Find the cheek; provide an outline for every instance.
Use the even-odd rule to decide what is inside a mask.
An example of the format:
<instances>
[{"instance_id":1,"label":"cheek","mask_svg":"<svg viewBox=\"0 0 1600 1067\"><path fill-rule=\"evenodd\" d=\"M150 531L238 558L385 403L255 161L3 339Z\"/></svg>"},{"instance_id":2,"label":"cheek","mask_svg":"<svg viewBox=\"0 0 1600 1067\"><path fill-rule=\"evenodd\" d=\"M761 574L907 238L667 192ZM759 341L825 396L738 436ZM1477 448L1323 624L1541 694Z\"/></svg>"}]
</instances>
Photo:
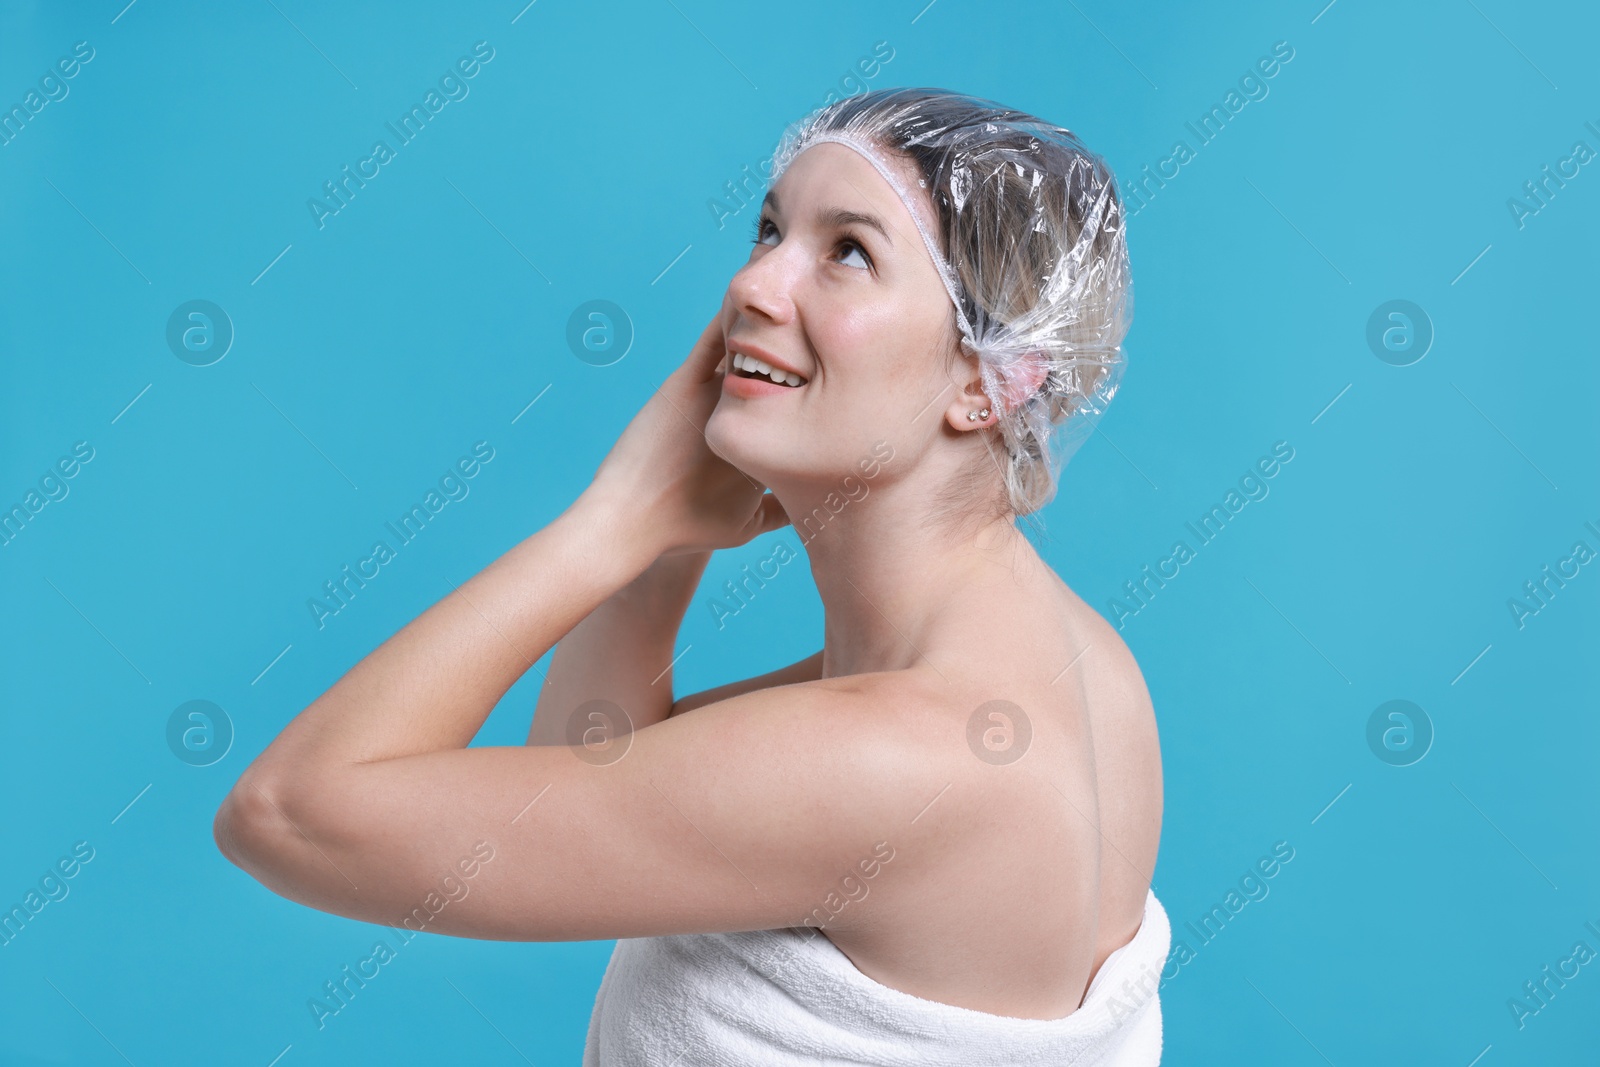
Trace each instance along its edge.
<instances>
[{"instance_id":1,"label":"cheek","mask_svg":"<svg viewBox=\"0 0 1600 1067\"><path fill-rule=\"evenodd\" d=\"M846 364L863 372L862 376L873 381L890 379L905 380L908 375L919 377L926 373L927 353L931 350L937 331L926 314L918 314L914 302L903 299L896 301L886 299L855 308L834 318L829 329L829 341L833 351L843 354Z\"/></svg>"},{"instance_id":2,"label":"cheek","mask_svg":"<svg viewBox=\"0 0 1600 1067\"><path fill-rule=\"evenodd\" d=\"M930 268L926 276L900 277L881 288L814 293L809 305L805 329L827 376L833 376L838 386L871 398L874 402L892 405L899 394L926 394L947 380L945 355L956 334L950 301Z\"/></svg>"}]
</instances>

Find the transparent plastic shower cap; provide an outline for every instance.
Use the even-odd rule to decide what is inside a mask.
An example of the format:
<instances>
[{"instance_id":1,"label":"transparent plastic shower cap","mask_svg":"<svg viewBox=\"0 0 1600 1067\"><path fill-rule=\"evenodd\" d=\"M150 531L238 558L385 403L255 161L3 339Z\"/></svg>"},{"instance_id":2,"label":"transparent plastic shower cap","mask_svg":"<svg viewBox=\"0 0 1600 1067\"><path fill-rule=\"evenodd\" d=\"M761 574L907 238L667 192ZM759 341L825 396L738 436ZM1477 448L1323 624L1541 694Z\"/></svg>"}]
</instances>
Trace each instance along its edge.
<instances>
[{"instance_id":1,"label":"transparent plastic shower cap","mask_svg":"<svg viewBox=\"0 0 1600 1067\"><path fill-rule=\"evenodd\" d=\"M817 144L838 143L866 158L905 205L951 301L964 349L979 360L982 381L1008 452L1007 489L1019 514L1031 512L1053 497L1060 469L1088 436L1120 386L1126 359L1121 347L1132 317L1132 284L1124 230L1126 218L1113 173L1071 131L987 100L930 87L874 90L824 106L787 128L773 157L773 184L801 152ZM912 160L918 188L912 189L890 161L894 157Z\"/></svg>"}]
</instances>

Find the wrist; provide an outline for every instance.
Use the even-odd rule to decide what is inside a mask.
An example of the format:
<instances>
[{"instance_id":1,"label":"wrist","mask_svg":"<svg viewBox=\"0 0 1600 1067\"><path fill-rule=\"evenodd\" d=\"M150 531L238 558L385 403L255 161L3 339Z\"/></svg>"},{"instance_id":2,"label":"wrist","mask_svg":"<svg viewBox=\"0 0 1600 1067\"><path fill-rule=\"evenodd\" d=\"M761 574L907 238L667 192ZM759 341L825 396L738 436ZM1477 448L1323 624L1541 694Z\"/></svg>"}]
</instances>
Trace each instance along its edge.
<instances>
[{"instance_id":1,"label":"wrist","mask_svg":"<svg viewBox=\"0 0 1600 1067\"><path fill-rule=\"evenodd\" d=\"M585 549L589 564L614 578L614 584L620 589L628 586L645 574L660 555L661 547L639 521L636 511L624 502L590 488L560 514L552 525L558 524L572 532Z\"/></svg>"}]
</instances>

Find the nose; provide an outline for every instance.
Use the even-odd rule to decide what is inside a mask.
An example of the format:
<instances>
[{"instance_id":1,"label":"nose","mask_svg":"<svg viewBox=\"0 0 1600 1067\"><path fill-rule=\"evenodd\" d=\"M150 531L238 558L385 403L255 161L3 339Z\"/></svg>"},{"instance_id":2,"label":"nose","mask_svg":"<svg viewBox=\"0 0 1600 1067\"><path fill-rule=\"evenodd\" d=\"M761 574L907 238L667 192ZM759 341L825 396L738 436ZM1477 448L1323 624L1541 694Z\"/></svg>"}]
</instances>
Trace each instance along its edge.
<instances>
[{"instance_id":1,"label":"nose","mask_svg":"<svg viewBox=\"0 0 1600 1067\"><path fill-rule=\"evenodd\" d=\"M756 256L736 272L728 287L728 299L738 313L774 325L782 325L792 321L795 315L794 293L799 280L800 263L797 255L798 245L792 242L789 250L781 243Z\"/></svg>"}]
</instances>

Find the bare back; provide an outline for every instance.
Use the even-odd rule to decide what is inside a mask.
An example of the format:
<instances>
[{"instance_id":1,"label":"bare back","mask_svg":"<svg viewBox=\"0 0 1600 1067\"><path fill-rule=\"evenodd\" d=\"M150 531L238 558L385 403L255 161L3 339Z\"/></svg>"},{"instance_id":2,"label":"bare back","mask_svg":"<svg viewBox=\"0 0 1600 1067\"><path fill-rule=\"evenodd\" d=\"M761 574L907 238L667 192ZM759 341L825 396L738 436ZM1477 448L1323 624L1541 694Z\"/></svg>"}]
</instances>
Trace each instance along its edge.
<instances>
[{"instance_id":1,"label":"bare back","mask_svg":"<svg viewBox=\"0 0 1600 1067\"><path fill-rule=\"evenodd\" d=\"M861 904L847 906L824 926L824 933L865 975L881 984L934 1001L1017 1018L1057 1019L1077 1010L1097 969L1111 953L1129 942L1140 926L1159 841L1163 799L1160 752L1153 710L1139 668L1115 630L1037 559L1024 586L1001 577L986 602L1004 604L991 615L964 609L937 649L910 670L820 680L821 654L767 677L767 683L824 687L857 680L881 696L884 706L919 708L917 728L940 742L928 748L936 778L946 766L956 778L980 758L969 744L969 721L981 706L1000 699L1021 708L1031 733L1024 756L988 777L994 784L974 817L981 825L951 829L960 847L932 851L887 839L895 857L881 867ZM932 797L918 824L933 832L942 813Z\"/></svg>"}]
</instances>

